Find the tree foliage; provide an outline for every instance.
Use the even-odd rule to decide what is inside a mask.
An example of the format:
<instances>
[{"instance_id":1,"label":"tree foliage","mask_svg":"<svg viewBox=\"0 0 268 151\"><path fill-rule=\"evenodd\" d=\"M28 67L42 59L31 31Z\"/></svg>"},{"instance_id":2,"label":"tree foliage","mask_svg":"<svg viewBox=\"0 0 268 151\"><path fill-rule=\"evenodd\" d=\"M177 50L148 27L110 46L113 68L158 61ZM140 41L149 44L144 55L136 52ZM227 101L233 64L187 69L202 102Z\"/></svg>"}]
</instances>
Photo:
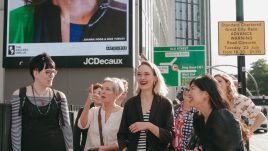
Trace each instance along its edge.
<instances>
[{"instance_id":1,"label":"tree foliage","mask_svg":"<svg viewBox=\"0 0 268 151\"><path fill-rule=\"evenodd\" d=\"M254 77L258 85L259 89L260 95L268 95L268 65L265 59L260 59L251 64L250 74ZM252 94L255 95L256 95L256 89L253 80L251 78L247 78L247 88L252 91Z\"/></svg>"}]
</instances>

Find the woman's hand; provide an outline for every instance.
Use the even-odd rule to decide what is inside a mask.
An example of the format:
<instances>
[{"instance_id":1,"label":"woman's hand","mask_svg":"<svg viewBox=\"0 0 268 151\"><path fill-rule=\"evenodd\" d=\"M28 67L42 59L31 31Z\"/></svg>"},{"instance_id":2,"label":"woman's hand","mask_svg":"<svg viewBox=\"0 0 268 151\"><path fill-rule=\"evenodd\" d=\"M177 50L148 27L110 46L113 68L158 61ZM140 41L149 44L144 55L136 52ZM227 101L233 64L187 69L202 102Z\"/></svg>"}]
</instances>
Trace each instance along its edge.
<instances>
[{"instance_id":1,"label":"woman's hand","mask_svg":"<svg viewBox=\"0 0 268 151\"><path fill-rule=\"evenodd\" d=\"M133 133L140 132L138 131L148 130L149 128L149 124L151 123L147 122L137 122L133 123L133 124L129 126L129 130Z\"/></svg>"},{"instance_id":2,"label":"woman's hand","mask_svg":"<svg viewBox=\"0 0 268 151\"><path fill-rule=\"evenodd\" d=\"M100 146L98 150L99 151L108 151L108 148L107 150L105 146Z\"/></svg>"}]
</instances>

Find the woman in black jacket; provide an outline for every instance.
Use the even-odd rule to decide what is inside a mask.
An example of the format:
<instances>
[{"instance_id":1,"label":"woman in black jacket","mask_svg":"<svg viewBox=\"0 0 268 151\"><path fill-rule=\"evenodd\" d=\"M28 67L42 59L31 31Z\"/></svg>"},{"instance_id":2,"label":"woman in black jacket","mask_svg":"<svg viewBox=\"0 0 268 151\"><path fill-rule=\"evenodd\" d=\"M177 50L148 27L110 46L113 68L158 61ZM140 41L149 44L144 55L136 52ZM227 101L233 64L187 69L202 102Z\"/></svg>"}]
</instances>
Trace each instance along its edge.
<instances>
[{"instance_id":1,"label":"woman in black jacket","mask_svg":"<svg viewBox=\"0 0 268 151\"><path fill-rule=\"evenodd\" d=\"M221 92L219 91L219 87L216 80L213 77L206 75L193 79L190 83L190 96L192 99L190 102L191 106L197 108L201 113L201 115L197 115L194 119L194 123L195 133L199 136L200 140L200 144L202 145L203 151L244 151L244 147L242 138L241 133L240 125L238 121L234 117L232 113L227 109L225 104L221 96Z\"/></svg>"},{"instance_id":2,"label":"woman in black jacket","mask_svg":"<svg viewBox=\"0 0 268 151\"><path fill-rule=\"evenodd\" d=\"M168 144L172 140L174 124L173 112L173 108L171 103L168 99L164 97L167 93L167 88L165 84L162 76L158 68L153 64L148 61L143 61L138 68L136 76L137 76L137 91L138 95L131 98L125 104L120 127L118 134L118 138L119 150L137 151L142 150L150 150L157 151L155 150L163 151L167 150Z\"/></svg>"}]
</instances>

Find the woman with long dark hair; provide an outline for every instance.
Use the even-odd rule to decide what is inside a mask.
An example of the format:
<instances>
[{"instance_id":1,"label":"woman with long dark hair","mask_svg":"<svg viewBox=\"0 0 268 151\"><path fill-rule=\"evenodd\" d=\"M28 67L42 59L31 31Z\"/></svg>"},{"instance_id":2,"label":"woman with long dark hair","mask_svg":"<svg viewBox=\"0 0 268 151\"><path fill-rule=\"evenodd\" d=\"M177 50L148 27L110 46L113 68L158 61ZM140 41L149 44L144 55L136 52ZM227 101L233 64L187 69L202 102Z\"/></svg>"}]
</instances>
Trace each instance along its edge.
<instances>
[{"instance_id":1,"label":"woman with long dark hair","mask_svg":"<svg viewBox=\"0 0 268 151\"><path fill-rule=\"evenodd\" d=\"M193 79L190 83L190 96L192 100L190 102L191 106L195 108L200 111L200 115L198 115L194 118L194 122L195 132L200 138L200 143L204 151L244 151L244 147L242 138L241 133L240 125L238 121L234 117L232 113L227 109L226 104L222 98L222 95L217 82L214 78L208 75L204 75Z\"/></svg>"}]
</instances>

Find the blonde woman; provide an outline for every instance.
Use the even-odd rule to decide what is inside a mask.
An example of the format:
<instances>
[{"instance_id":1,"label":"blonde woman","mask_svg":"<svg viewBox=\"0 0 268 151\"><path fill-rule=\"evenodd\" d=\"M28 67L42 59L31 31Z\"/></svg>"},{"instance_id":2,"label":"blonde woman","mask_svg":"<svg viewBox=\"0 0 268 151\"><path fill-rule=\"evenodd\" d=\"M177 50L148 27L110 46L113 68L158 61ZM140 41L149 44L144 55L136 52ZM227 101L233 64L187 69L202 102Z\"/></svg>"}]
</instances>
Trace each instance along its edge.
<instances>
[{"instance_id":1,"label":"blonde woman","mask_svg":"<svg viewBox=\"0 0 268 151\"><path fill-rule=\"evenodd\" d=\"M137 81L137 95L129 99L124 106L124 110L119 130L118 135L119 150L137 151L146 150L158 150L165 151L169 149L167 149L168 143L172 141L174 122L172 102L165 97L167 93L167 88L164 82L164 80L158 68L152 63L148 61L143 61L138 67L136 75Z\"/></svg>"},{"instance_id":2,"label":"blonde woman","mask_svg":"<svg viewBox=\"0 0 268 151\"><path fill-rule=\"evenodd\" d=\"M80 118L78 122L78 127L82 129L90 128L88 130L87 140L84 151L94 150L103 151L114 150L118 150L117 135L116 135L118 131L123 111L123 108L115 103L120 96L123 92L124 86L121 80L117 78L110 78L108 77L103 80L101 94L102 106L90 108L90 105L95 97L96 94L90 94L90 95L86 102L82 113Z\"/></svg>"},{"instance_id":3,"label":"blonde woman","mask_svg":"<svg viewBox=\"0 0 268 151\"><path fill-rule=\"evenodd\" d=\"M265 117L259 108L257 108L250 98L238 93L233 81L233 79L229 76L225 74L217 74L213 76L215 77L215 78L218 82L220 86L222 91L223 91L226 98L225 98L230 107L231 112L234 114L237 119L241 120L241 116L244 116L248 118L253 120L254 122L250 127L250 133L253 133L260 125L265 119Z\"/></svg>"},{"instance_id":4,"label":"blonde woman","mask_svg":"<svg viewBox=\"0 0 268 151\"><path fill-rule=\"evenodd\" d=\"M116 104L118 104L118 105L123 107L125 102L126 96L127 98L128 88L128 81L124 79L121 79L124 85L124 91L117 101L116 100Z\"/></svg>"}]
</instances>

